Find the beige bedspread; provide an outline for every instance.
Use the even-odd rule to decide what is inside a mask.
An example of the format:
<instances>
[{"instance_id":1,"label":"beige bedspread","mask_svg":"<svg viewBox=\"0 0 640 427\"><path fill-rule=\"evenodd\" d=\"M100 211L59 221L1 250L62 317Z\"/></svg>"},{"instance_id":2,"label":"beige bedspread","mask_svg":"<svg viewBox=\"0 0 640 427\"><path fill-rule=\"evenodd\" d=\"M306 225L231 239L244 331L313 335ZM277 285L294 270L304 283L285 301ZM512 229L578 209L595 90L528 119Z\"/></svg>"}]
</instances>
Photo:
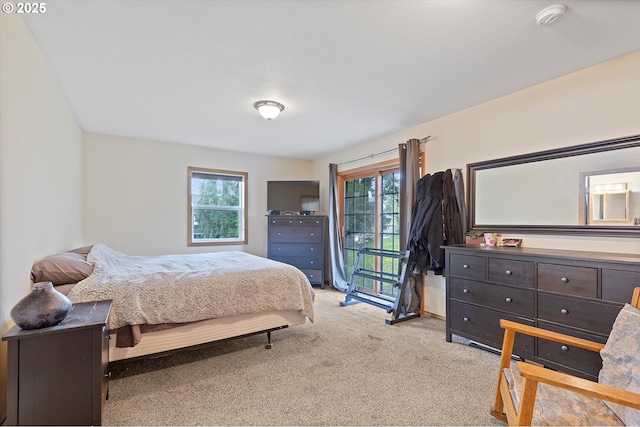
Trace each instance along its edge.
<instances>
[{"instance_id":1,"label":"beige bedspread","mask_svg":"<svg viewBox=\"0 0 640 427\"><path fill-rule=\"evenodd\" d=\"M95 244L86 259L95 265L93 273L74 287L67 296L75 303L112 299L113 303L108 329L116 329L125 325L174 323L184 323L233 315L274 310L297 310L312 321L314 316L313 301L315 295L307 278L302 272L293 266L241 252L229 252L152 256L129 256L101 244Z\"/></svg>"}]
</instances>

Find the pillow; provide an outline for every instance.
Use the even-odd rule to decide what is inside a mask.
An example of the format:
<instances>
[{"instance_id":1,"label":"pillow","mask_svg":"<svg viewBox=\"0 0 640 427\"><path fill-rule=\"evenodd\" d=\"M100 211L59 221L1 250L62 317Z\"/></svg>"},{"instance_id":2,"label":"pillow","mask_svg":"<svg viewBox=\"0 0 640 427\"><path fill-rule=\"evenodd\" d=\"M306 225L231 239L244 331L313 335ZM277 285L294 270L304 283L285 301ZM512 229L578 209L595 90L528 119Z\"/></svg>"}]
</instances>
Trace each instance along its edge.
<instances>
[{"instance_id":1,"label":"pillow","mask_svg":"<svg viewBox=\"0 0 640 427\"><path fill-rule=\"evenodd\" d=\"M629 304L625 304L615 321L610 335L605 346L600 352L603 363L599 376L599 382L608 385L636 393L640 393L640 311ZM606 405L627 425L640 425L640 410L605 401Z\"/></svg>"},{"instance_id":2,"label":"pillow","mask_svg":"<svg viewBox=\"0 0 640 427\"><path fill-rule=\"evenodd\" d=\"M32 265L31 278L34 282L51 282L56 285L76 283L88 277L93 271L93 265L86 261L86 256L75 252L62 252L45 258Z\"/></svg>"},{"instance_id":3,"label":"pillow","mask_svg":"<svg viewBox=\"0 0 640 427\"><path fill-rule=\"evenodd\" d=\"M86 257L89 253L93 246L94 245L89 245L87 246L86 246L74 249L69 251L69 252L78 253L84 256L85 260L86 258Z\"/></svg>"}]
</instances>

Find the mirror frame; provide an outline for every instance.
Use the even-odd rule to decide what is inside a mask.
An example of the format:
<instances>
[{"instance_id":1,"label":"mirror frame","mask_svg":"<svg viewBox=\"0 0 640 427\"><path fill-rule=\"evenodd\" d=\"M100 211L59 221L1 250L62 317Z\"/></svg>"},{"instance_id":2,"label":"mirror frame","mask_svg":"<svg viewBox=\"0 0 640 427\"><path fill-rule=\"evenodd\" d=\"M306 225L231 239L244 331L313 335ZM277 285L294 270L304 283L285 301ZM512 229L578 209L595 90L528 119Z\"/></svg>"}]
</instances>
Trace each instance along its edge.
<instances>
[{"instance_id":1,"label":"mirror frame","mask_svg":"<svg viewBox=\"0 0 640 427\"><path fill-rule=\"evenodd\" d=\"M640 147L640 135L631 136L549 150L467 164L467 198L469 233L474 234L487 232L510 233L545 234L559 235L566 234L592 236L627 237L640 237L640 227L636 226L570 225L511 225L477 224L475 216L476 212L475 204L476 194L477 172L482 170L555 159L636 147Z\"/></svg>"}]
</instances>

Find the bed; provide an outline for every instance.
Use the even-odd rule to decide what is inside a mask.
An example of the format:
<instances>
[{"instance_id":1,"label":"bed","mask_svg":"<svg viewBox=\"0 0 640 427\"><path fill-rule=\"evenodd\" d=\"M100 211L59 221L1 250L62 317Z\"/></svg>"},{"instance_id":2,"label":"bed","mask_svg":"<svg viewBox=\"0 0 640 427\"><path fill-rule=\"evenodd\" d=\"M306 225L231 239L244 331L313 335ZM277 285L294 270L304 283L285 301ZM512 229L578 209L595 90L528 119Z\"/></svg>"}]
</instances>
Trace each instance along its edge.
<instances>
[{"instance_id":1,"label":"bed","mask_svg":"<svg viewBox=\"0 0 640 427\"><path fill-rule=\"evenodd\" d=\"M32 281L50 281L75 303L105 300L113 300L113 305L109 319L110 349L109 360L114 361L150 355L225 339L263 332L267 333L267 348L271 346L271 331L305 323L307 318L313 323L313 302L315 294L306 276L293 266L242 252L223 252L192 254L149 256L128 256L101 243L50 256L36 263L32 268Z\"/></svg>"}]
</instances>

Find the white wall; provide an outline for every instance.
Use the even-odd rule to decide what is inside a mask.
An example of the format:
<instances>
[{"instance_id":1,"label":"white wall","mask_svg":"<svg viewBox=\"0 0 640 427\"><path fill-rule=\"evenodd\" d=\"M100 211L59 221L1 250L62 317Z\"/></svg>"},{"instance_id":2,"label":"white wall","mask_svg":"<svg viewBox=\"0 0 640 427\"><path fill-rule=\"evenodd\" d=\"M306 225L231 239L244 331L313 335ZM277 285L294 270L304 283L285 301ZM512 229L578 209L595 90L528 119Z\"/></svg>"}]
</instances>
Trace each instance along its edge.
<instances>
[{"instance_id":1,"label":"white wall","mask_svg":"<svg viewBox=\"0 0 640 427\"><path fill-rule=\"evenodd\" d=\"M640 133L640 50L630 54L607 62L468 109L427 122L312 162L315 174L323 179L322 186L328 185L327 163L339 163L391 149L411 138L421 138L431 135L435 139L425 145L427 170L431 173L450 168L461 168L466 173L466 164L497 158L632 135ZM544 236L523 234L512 237L523 237L525 246L629 253L640 253L640 239L569 236ZM445 316L445 280L430 273L427 278L426 311ZM361 162L343 166L340 170L361 166ZM378 157L368 162L378 162L386 157ZM438 102L427 98L424 102ZM324 199L324 207L329 205Z\"/></svg>"},{"instance_id":2,"label":"white wall","mask_svg":"<svg viewBox=\"0 0 640 427\"><path fill-rule=\"evenodd\" d=\"M251 155L228 151L176 144L90 133L84 133L84 239L87 244L102 243L130 255L141 255L238 250L266 257L266 189L268 180L302 180L311 179L310 162L285 158ZM187 247L187 200L188 166L244 172L248 172L248 245L231 245Z\"/></svg>"},{"instance_id":3,"label":"white wall","mask_svg":"<svg viewBox=\"0 0 640 427\"><path fill-rule=\"evenodd\" d=\"M81 245L82 241L82 136L71 109L36 44L18 15L1 13L0 19L0 335L13 325L9 314L12 307L31 290L30 271L33 262L51 253ZM4 374L6 368L5 347L3 342L0 360L0 421L6 416Z\"/></svg>"}]
</instances>

